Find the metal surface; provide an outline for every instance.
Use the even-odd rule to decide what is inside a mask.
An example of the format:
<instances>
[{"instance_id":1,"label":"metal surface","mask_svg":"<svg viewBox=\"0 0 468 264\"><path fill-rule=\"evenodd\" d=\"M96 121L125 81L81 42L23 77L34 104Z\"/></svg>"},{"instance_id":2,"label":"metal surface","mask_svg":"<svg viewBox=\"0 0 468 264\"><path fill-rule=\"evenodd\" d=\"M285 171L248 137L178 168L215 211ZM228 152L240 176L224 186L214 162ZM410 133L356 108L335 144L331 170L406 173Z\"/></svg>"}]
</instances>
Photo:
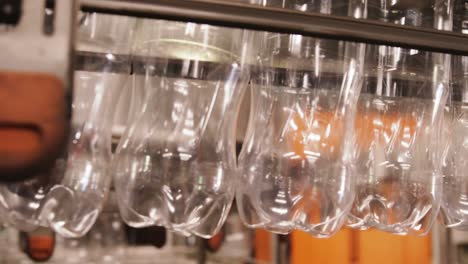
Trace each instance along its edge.
<instances>
[{"instance_id":1,"label":"metal surface","mask_svg":"<svg viewBox=\"0 0 468 264\"><path fill-rule=\"evenodd\" d=\"M71 91L71 78L72 74L71 69L71 61L73 49L73 35L75 7L75 0L64 0L56 1L52 10L44 1L30 0L23 0L22 11L23 15L19 21L18 25L9 27L0 27L0 69L6 71L33 72L47 73L55 76L63 82L65 88Z\"/></svg>"},{"instance_id":2,"label":"metal surface","mask_svg":"<svg viewBox=\"0 0 468 264\"><path fill-rule=\"evenodd\" d=\"M354 19L345 17L339 17L328 15L305 13L297 11L274 8L258 7L258 6L210 0L81 0L81 10L88 12L95 12L130 16L212 24L213 25L285 33L300 34L310 36L383 45L403 47L429 51L464 55L468 55L468 38L461 34L413 27L403 26L375 21Z\"/></svg>"},{"instance_id":3,"label":"metal surface","mask_svg":"<svg viewBox=\"0 0 468 264\"><path fill-rule=\"evenodd\" d=\"M431 242L432 244L432 264L439 264L456 263L455 259L453 254L455 249L450 237L451 230L443 226L439 223L435 223L432 229L431 237L432 236Z\"/></svg>"}]
</instances>

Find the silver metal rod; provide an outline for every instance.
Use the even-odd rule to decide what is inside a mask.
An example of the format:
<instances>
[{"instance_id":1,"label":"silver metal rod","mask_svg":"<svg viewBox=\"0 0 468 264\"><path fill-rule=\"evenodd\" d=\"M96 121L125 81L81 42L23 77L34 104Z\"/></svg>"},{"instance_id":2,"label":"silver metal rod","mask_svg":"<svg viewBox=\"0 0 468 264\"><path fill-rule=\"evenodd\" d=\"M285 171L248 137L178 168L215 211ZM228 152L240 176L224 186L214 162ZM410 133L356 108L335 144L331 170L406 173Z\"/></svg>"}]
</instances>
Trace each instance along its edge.
<instances>
[{"instance_id":1,"label":"silver metal rod","mask_svg":"<svg viewBox=\"0 0 468 264\"><path fill-rule=\"evenodd\" d=\"M461 34L407 26L403 26L376 21L364 20L328 15L301 12L276 8L269 8L252 5L233 3L227 1L205 0L81 0L81 10L88 12L93 12L150 18L210 24L220 26L242 28L254 30L296 34L317 37L382 45L393 46L460 55L468 55L468 37Z\"/></svg>"}]
</instances>

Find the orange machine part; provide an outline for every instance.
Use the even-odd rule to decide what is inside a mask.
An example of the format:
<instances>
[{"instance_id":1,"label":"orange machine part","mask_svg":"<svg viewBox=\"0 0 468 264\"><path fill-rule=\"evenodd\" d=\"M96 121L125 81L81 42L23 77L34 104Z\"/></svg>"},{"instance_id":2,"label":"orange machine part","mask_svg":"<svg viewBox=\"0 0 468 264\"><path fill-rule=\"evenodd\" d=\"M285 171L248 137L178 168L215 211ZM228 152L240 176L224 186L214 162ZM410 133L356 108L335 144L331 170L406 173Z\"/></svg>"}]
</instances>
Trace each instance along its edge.
<instances>
[{"instance_id":1,"label":"orange machine part","mask_svg":"<svg viewBox=\"0 0 468 264\"><path fill-rule=\"evenodd\" d=\"M206 247L209 251L214 252L218 251L221 247L223 243L225 234L224 233L224 229L221 229L220 231L211 238L207 240L205 240L206 242Z\"/></svg>"},{"instance_id":2,"label":"orange machine part","mask_svg":"<svg viewBox=\"0 0 468 264\"><path fill-rule=\"evenodd\" d=\"M342 229L339 233L332 237L327 239L318 239L304 232L296 231L291 234L291 264L308 264L312 263L331 264L340 264L353 263L351 261L353 256L351 236L352 230L348 229Z\"/></svg>"},{"instance_id":3,"label":"orange machine part","mask_svg":"<svg viewBox=\"0 0 468 264\"><path fill-rule=\"evenodd\" d=\"M21 180L45 171L51 167L63 148L69 121L67 113L67 103L62 82L55 77L47 74L35 73L0 72L0 181L11 180Z\"/></svg>"},{"instance_id":4,"label":"orange machine part","mask_svg":"<svg viewBox=\"0 0 468 264\"><path fill-rule=\"evenodd\" d=\"M358 233L359 249L359 264L372 264L376 263L385 264L396 264L394 263L409 264L417 263L420 264L430 264L432 260L431 239L430 235L424 237L404 236L398 236L374 230L370 230L368 231L362 231Z\"/></svg>"},{"instance_id":5,"label":"orange machine part","mask_svg":"<svg viewBox=\"0 0 468 264\"><path fill-rule=\"evenodd\" d=\"M261 263L271 263L272 257L271 259L272 254L271 249L271 233L265 230L261 229L256 229L255 231L254 240L254 244L255 246L254 251L254 255L256 262Z\"/></svg>"},{"instance_id":6,"label":"orange machine part","mask_svg":"<svg viewBox=\"0 0 468 264\"><path fill-rule=\"evenodd\" d=\"M328 239L323 239L315 238L305 232L297 231L293 232L291 236L291 264L313 263L336 264L393 264L397 263L402 264L430 264L432 260L431 243L431 236L420 237L408 236L399 236L375 230L361 231L345 228L336 235Z\"/></svg>"},{"instance_id":7,"label":"orange machine part","mask_svg":"<svg viewBox=\"0 0 468 264\"><path fill-rule=\"evenodd\" d=\"M33 237L29 237L29 245L27 254L34 260L39 261L45 261L49 259L52 255L54 251L55 243L54 237L52 236L31 236Z\"/></svg>"}]
</instances>

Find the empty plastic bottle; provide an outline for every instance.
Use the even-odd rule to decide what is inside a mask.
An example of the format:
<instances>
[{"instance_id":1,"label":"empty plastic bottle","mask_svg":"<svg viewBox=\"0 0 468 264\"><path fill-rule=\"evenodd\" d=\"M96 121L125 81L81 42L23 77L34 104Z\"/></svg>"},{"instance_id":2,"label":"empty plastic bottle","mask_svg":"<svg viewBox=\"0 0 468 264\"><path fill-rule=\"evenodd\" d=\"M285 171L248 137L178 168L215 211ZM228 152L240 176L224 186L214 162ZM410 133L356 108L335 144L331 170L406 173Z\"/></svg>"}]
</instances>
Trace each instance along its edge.
<instances>
[{"instance_id":1,"label":"empty plastic bottle","mask_svg":"<svg viewBox=\"0 0 468 264\"><path fill-rule=\"evenodd\" d=\"M243 30L221 28L198 24L145 20L139 25L134 52L134 71L136 75L144 75L144 89L147 95L142 110L125 132L114 160L113 171L117 196L122 217L127 224L133 227L159 225L186 235L193 234L204 237L210 237L217 233L226 218L233 199L236 162L235 155L235 125L239 106L247 81L248 73L242 65L249 43Z\"/></svg>"},{"instance_id":2,"label":"empty plastic bottle","mask_svg":"<svg viewBox=\"0 0 468 264\"><path fill-rule=\"evenodd\" d=\"M122 88L129 73L129 64L130 42L134 24L133 19L123 17L92 14L88 14L82 19L79 35L78 49L84 56L82 71L75 71L72 130L70 136L65 168L62 172L63 180L51 188L45 199L41 214L42 221L44 221L59 234L66 237L79 237L85 235L95 222L102 207L109 190L111 178L110 169L112 155L111 150L111 134L113 123L115 106ZM86 57L87 52L93 52L93 56ZM101 60L94 59L94 55L101 56ZM126 66L128 70L121 72Z\"/></svg>"},{"instance_id":3,"label":"empty plastic bottle","mask_svg":"<svg viewBox=\"0 0 468 264\"><path fill-rule=\"evenodd\" d=\"M444 138L446 142L442 167L443 181L442 203L441 212L442 219L447 226L455 229L464 230L468 230L468 162L467 158L468 152L468 145L466 144L468 137L468 57L452 56L452 92L449 104L446 108L445 122L444 127L445 131ZM455 1L453 31L468 34L468 1Z\"/></svg>"},{"instance_id":4,"label":"empty plastic bottle","mask_svg":"<svg viewBox=\"0 0 468 264\"><path fill-rule=\"evenodd\" d=\"M350 226L361 229L374 228L393 233L423 235L429 232L439 210L441 193L441 176L440 172L441 148L440 140L442 124L443 109L448 95L449 87L450 57L446 55L395 47L368 45L366 49L365 72L365 79L358 105L355 126L356 133L354 154L357 179L356 198L349 217ZM369 1L367 7L367 18L403 25L451 30L452 5L448 1Z\"/></svg>"},{"instance_id":5,"label":"empty plastic bottle","mask_svg":"<svg viewBox=\"0 0 468 264\"><path fill-rule=\"evenodd\" d=\"M297 228L318 237L328 237L336 233L346 221L354 196L354 173L349 158L353 119L362 77L362 58L364 50L364 45L294 35L270 33L260 33L261 43L259 50L259 74L253 75L251 82L252 101L249 124L239 161L239 174L236 199L240 215L247 226L257 228L265 228L272 232L286 234ZM359 16L363 7L359 2L335 1L263 1L268 5L326 14Z\"/></svg>"}]
</instances>

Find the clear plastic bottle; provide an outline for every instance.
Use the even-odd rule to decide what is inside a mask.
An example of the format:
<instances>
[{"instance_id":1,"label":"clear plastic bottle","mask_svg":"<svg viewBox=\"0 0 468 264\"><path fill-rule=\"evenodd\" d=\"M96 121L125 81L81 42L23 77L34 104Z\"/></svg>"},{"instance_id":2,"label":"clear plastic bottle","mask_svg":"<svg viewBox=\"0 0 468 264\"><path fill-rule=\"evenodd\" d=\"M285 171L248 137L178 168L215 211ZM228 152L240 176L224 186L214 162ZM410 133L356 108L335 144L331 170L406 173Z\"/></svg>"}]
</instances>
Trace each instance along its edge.
<instances>
[{"instance_id":1,"label":"clear plastic bottle","mask_svg":"<svg viewBox=\"0 0 468 264\"><path fill-rule=\"evenodd\" d=\"M53 177L39 175L31 179L25 181L0 185L0 209L1 217L4 223L5 224L21 231L28 232L34 231L36 229L41 225L39 217L41 205L42 201L51 187L60 180ZM51 176L56 176L52 172Z\"/></svg>"},{"instance_id":2,"label":"clear plastic bottle","mask_svg":"<svg viewBox=\"0 0 468 264\"><path fill-rule=\"evenodd\" d=\"M464 230L468 229L468 188L466 172L468 168L468 164L466 158L468 151L466 144L466 138L468 134L468 102L463 99L463 101L455 100L452 102L451 106L446 109L446 120L445 125L447 130L445 136L447 140L447 144L444 153L444 161L442 166L443 180L442 204L441 213L442 219L447 226L460 230Z\"/></svg>"},{"instance_id":3,"label":"clear plastic bottle","mask_svg":"<svg viewBox=\"0 0 468 264\"><path fill-rule=\"evenodd\" d=\"M364 45L331 40L327 40L294 35L270 33L259 33L262 45L259 49L259 74L253 75L251 82L251 108L249 124L239 160L239 174L236 199L240 215L247 226L255 228L265 228L272 232L284 234L296 229L303 230L317 237L328 237L336 233L346 221L354 196L354 177L349 158L353 119L362 78L362 58L364 50ZM266 5L326 14L360 16L364 6L358 1L266 1Z\"/></svg>"},{"instance_id":4,"label":"clear plastic bottle","mask_svg":"<svg viewBox=\"0 0 468 264\"><path fill-rule=\"evenodd\" d=\"M149 20L145 20L138 26L137 43L134 50L134 58L142 63L134 67L135 74L145 76L144 82L146 98L143 108L126 131L115 156L113 168L114 180L121 214L125 222L132 227L159 225L186 235L193 234L204 237L210 237L216 233L224 222L231 205L234 193L235 165L235 124L241 99L247 83L248 73L243 66L244 52L248 51L250 42L244 37L246 31L196 24Z\"/></svg>"},{"instance_id":5,"label":"clear plastic bottle","mask_svg":"<svg viewBox=\"0 0 468 264\"><path fill-rule=\"evenodd\" d=\"M365 72L365 79L358 106L355 125L356 136L354 153L357 182L356 198L349 217L350 226L361 229L374 228L393 233L425 235L429 232L439 210L441 193L441 176L440 171L441 149L440 141L443 109L448 95L449 87L450 57L446 55L394 47L368 45L366 49ZM380 1L368 1L367 18L403 25L441 29L451 29L452 7L450 1Z\"/></svg>"},{"instance_id":6,"label":"clear plastic bottle","mask_svg":"<svg viewBox=\"0 0 468 264\"><path fill-rule=\"evenodd\" d=\"M444 126L445 130L444 138L446 141L442 170L444 180L441 212L442 218L447 226L455 229L464 230L468 230L468 176L466 173L468 170L468 161L466 158L468 154L468 147L467 143L468 135L468 57L452 56L452 95L451 100L446 109L445 122ZM468 3L465 1L455 1L453 30L461 33L468 34Z\"/></svg>"},{"instance_id":7,"label":"clear plastic bottle","mask_svg":"<svg viewBox=\"0 0 468 264\"><path fill-rule=\"evenodd\" d=\"M111 157L111 132L113 124L115 106L118 99L128 73L113 73L116 68L129 67L130 42L134 25L134 20L129 18L114 16L91 14L86 14L81 21L81 25L78 37L78 50L82 52L92 52L102 56L102 60L85 59L83 67L85 71L75 71L72 130L70 136L65 168L61 172L63 176L63 180L51 188L46 197L42 208L41 219L62 236L69 237L80 237L87 233L96 220L108 193L111 179L110 173Z\"/></svg>"}]
</instances>

